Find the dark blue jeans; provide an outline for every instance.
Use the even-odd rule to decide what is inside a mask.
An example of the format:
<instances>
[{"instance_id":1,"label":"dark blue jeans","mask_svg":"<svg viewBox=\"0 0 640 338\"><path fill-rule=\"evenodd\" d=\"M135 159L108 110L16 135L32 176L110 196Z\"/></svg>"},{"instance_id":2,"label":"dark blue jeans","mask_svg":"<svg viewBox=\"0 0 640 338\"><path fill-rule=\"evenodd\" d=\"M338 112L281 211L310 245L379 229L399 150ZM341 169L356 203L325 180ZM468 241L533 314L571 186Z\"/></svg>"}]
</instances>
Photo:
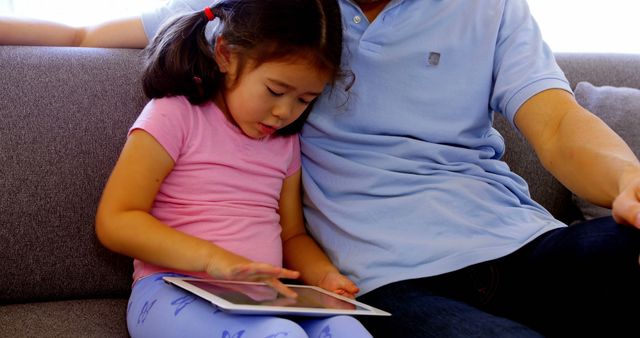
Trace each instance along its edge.
<instances>
[{"instance_id":1,"label":"dark blue jeans","mask_svg":"<svg viewBox=\"0 0 640 338\"><path fill-rule=\"evenodd\" d=\"M550 231L510 255L438 276L402 281L383 286L358 298L364 302L391 312L394 316L384 318L364 317L359 318L376 338L382 337L541 337L640 337L640 230L616 224L610 216Z\"/></svg>"}]
</instances>

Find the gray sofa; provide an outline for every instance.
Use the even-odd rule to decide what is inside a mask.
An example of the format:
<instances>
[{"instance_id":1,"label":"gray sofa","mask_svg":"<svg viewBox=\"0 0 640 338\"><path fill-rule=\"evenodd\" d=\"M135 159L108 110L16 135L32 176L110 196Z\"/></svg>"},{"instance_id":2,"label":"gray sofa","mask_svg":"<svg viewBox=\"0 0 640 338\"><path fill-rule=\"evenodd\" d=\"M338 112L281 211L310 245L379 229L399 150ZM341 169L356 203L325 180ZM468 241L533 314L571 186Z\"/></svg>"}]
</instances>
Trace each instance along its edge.
<instances>
[{"instance_id":1,"label":"gray sofa","mask_svg":"<svg viewBox=\"0 0 640 338\"><path fill-rule=\"evenodd\" d=\"M132 271L131 259L110 252L101 246L94 234L94 215L102 188L125 140L125 134L145 103L139 80L140 50L2 46L0 50L0 331L0 337L127 337L125 315ZM497 117L496 124L507 139L508 148L505 160L530 182L533 196L567 224L583 217L572 195L542 169L528 146L502 119ZM640 55L557 54L557 59L574 86L581 81L588 81L595 85L607 85L640 88ZM636 119L640 118L640 111L636 111Z\"/></svg>"}]
</instances>

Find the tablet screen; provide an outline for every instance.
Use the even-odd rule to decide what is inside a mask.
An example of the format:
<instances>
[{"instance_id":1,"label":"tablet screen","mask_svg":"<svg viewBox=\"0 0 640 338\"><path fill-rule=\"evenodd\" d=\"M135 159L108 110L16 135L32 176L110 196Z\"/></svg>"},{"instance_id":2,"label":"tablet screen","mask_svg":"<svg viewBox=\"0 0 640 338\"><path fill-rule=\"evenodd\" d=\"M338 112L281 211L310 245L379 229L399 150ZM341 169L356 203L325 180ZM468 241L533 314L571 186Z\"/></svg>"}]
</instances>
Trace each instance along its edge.
<instances>
[{"instance_id":1,"label":"tablet screen","mask_svg":"<svg viewBox=\"0 0 640 338\"><path fill-rule=\"evenodd\" d=\"M164 276L164 280L188 291L209 301L221 309L230 312L245 314L272 314L322 316L342 314L353 315L366 315L389 316L389 313L358 301L338 295L314 286L285 284L298 294L298 298L288 298L280 294L276 290L264 283L214 280L208 280L186 277L174 277Z\"/></svg>"},{"instance_id":2,"label":"tablet screen","mask_svg":"<svg viewBox=\"0 0 640 338\"><path fill-rule=\"evenodd\" d=\"M200 281L190 281L190 283L221 298L222 298L233 304L278 306L289 307L318 308L326 308L346 310L354 310L356 309L365 310L365 308L306 287L298 287L294 285L288 285L288 287L298 294L298 298L288 298L280 294L268 285L251 285L224 283L202 280Z\"/></svg>"}]
</instances>

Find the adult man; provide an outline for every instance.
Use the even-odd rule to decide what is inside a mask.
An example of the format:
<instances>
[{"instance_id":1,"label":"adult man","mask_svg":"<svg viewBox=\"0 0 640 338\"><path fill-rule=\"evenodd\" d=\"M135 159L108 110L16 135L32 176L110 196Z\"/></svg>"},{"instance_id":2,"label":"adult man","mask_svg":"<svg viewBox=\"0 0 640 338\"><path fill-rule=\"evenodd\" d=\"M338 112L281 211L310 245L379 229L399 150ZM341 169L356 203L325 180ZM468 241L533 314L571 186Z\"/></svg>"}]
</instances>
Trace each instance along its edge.
<instances>
[{"instance_id":1,"label":"adult man","mask_svg":"<svg viewBox=\"0 0 640 338\"><path fill-rule=\"evenodd\" d=\"M612 205L615 220L639 227L640 165L631 152L609 128L575 102L566 79L558 68L523 0L459 1L343 1L347 66L356 77L346 104L337 94L321 96L303 131L302 142L306 216L310 230L337 266L362 288L361 300L393 312L393 318L364 321L375 336L437 336L504 335L525 336L533 334L499 317L508 317L550 335L634 332L631 320L616 305L638 300L640 232L631 226L619 226L609 218L566 228L530 198L525 183L498 160L504 151L503 139L491 128L491 110L506 116L532 144L545 167L573 191L599 204Z\"/></svg>"},{"instance_id":2,"label":"adult man","mask_svg":"<svg viewBox=\"0 0 640 338\"><path fill-rule=\"evenodd\" d=\"M375 336L536 336L534 329L546 335L634 334L632 315L621 310L619 305L634 305L638 301L640 228L640 165L626 145L608 127L577 104L527 8L525 0L402 0L340 1L346 27L345 65L356 77L346 97L339 86L319 99L301 135L303 157L306 215L309 229L342 272L358 283L362 291L360 299L394 313L389 319L362 319ZM574 192L598 204L613 207L614 222L610 217L566 228L530 198L525 182L498 160L504 152L504 141L491 126L492 110L505 115L533 146L545 167ZM207 1L172 1L165 8L132 20L136 37L145 32L151 36L170 11L186 6L196 10L208 5ZM145 45L145 38L129 46Z\"/></svg>"}]
</instances>

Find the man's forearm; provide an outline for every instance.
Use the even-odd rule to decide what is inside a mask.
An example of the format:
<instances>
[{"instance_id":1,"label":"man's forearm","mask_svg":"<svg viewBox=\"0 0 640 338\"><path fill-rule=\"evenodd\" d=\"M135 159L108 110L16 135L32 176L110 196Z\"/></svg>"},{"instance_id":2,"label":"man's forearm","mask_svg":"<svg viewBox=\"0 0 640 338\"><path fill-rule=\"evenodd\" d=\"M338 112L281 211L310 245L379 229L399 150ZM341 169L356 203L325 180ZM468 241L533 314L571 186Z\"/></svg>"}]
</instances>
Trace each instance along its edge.
<instances>
[{"instance_id":1,"label":"man's forearm","mask_svg":"<svg viewBox=\"0 0 640 338\"><path fill-rule=\"evenodd\" d=\"M58 23L32 19L21 19L9 17L0 17L0 44L11 45L71 46L86 47L129 48L143 48L147 45L148 40L140 17L135 16L127 18L116 19L87 27L73 27Z\"/></svg>"},{"instance_id":2,"label":"man's forearm","mask_svg":"<svg viewBox=\"0 0 640 338\"><path fill-rule=\"evenodd\" d=\"M537 94L524 103L515 116L515 123L534 148L544 167L548 170L561 182L576 194L596 204L609 207L613 201L620 193L625 180L635 172L640 171L640 164L632 151L620 137L600 119L580 106L569 92L558 89L551 89Z\"/></svg>"},{"instance_id":3,"label":"man's forearm","mask_svg":"<svg viewBox=\"0 0 640 338\"><path fill-rule=\"evenodd\" d=\"M71 27L63 24L52 22L33 19L23 19L11 17L0 17L0 44L7 45L39 45L62 46L75 46L80 40L78 36L82 33L80 28Z\"/></svg>"},{"instance_id":4,"label":"man's forearm","mask_svg":"<svg viewBox=\"0 0 640 338\"><path fill-rule=\"evenodd\" d=\"M547 146L548 150L540 157L547 169L572 191L582 197L598 205L610 207L613 200L620 192L626 175L634 171L640 171L640 165L633 152L625 142L599 118L587 112L568 113L558 127L556 135ZM575 109L584 109L580 107Z\"/></svg>"}]
</instances>

